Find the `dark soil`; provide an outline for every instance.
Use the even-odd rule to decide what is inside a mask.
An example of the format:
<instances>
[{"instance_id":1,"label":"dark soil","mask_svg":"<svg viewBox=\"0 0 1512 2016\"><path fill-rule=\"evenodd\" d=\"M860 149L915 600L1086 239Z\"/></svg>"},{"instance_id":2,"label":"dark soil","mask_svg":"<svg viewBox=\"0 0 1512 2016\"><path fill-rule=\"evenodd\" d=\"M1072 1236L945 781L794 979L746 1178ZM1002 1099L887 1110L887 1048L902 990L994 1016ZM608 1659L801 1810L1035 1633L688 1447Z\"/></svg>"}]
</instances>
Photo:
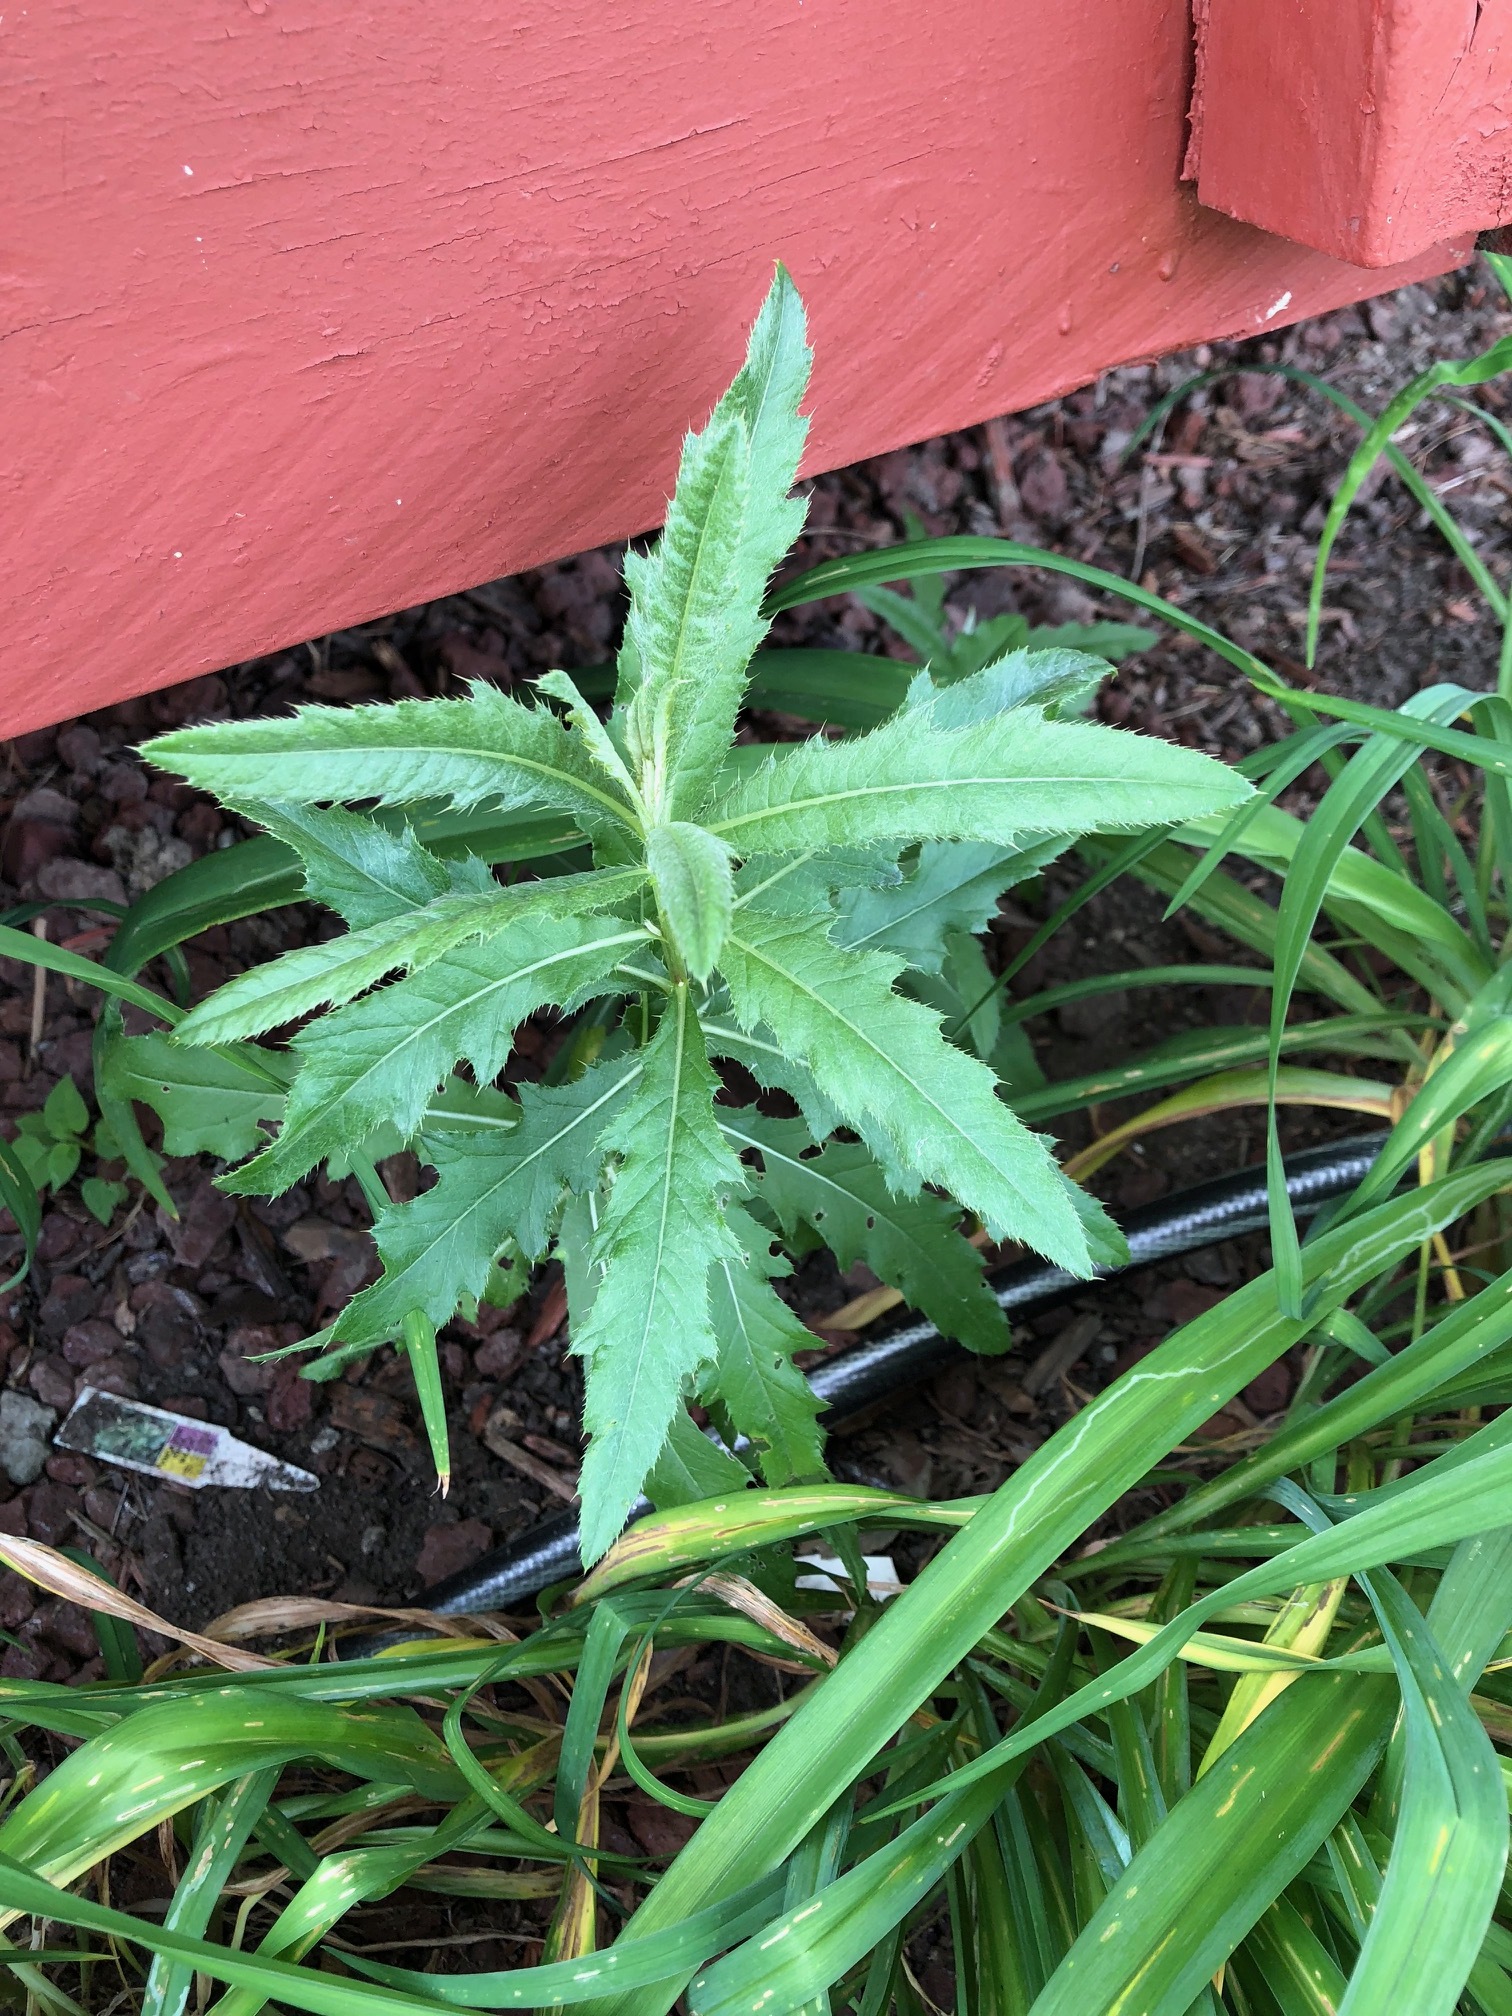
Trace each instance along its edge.
<instances>
[{"instance_id":1,"label":"dark soil","mask_svg":"<svg viewBox=\"0 0 1512 2016\"><path fill-rule=\"evenodd\" d=\"M449 1501L438 1500L406 1368L387 1351L328 1385L250 1359L323 1323L373 1272L357 1186L310 1180L274 1204L235 1204L211 1186L216 1165L201 1157L168 1165L177 1221L134 1196L103 1230L70 1187L50 1202L32 1277L0 1304L5 1382L62 1413L84 1381L215 1421L321 1477L309 1496L188 1492L62 1453L0 1505L0 1530L91 1548L123 1584L179 1623L198 1623L252 1597L311 1591L357 1601L402 1601L564 1504L577 1458L578 1372L564 1351L561 1289L549 1268L524 1306L446 1334L455 1477ZM1391 704L1436 679L1493 684L1498 639L1463 570L1393 480L1373 480L1339 543L1315 671L1301 663L1308 572L1324 510L1357 435L1322 398L1255 367L1283 362L1321 373L1373 410L1428 360L1478 350L1509 325L1492 287L1473 271L1266 339L1123 369L1060 401L817 480L802 561L895 542L912 515L930 532L998 533L1043 543L1159 590L1301 681ZM445 692L474 677L507 682L607 659L622 618L618 550L605 550L460 594L12 742L1 788L0 905L47 898L49 937L94 953L110 925L89 903L129 901L186 861L240 837L238 823L183 786L149 773L130 751L148 731L187 719L269 712L308 698L339 702ZM1094 1388L1262 1263L1254 1240L1170 1265L1031 1324L1011 1359L961 1363L901 1409L836 1440L841 1467L937 1495L992 1488ZM1104 717L1240 758L1283 730L1281 712L1201 647L1167 636L1123 669L1102 700ZM31 972L0 961L0 1106L9 1120L36 1107L65 1072L88 1090L92 995L55 977L37 999ZM1065 1011L1041 1037L1051 1076L1100 1067L1189 1025L1254 1019L1264 997L1142 991ZM1085 973L1208 956L1218 947L1123 889L1090 908L1014 984L1022 992ZM1505 578L1508 472L1481 426L1443 401L1428 408L1403 443ZM1126 1206L1255 1159L1259 1121L1170 1130L1109 1167L1104 1194ZM63 1680L96 1670L85 1622L7 1576L0 1585L1 1673ZM957 578L950 608L1060 622L1131 613L1051 575L1004 571ZM207 933L188 953L196 997L249 963L331 928L302 906ZM780 619L774 641L900 651L870 612L846 598ZM1179 406L1158 440L1123 462L1131 434L1164 391L1207 366L1227 373ZM1280 1367L1213 1426L1241 1438L1288 1394ZM805 1314L816 1321L866 1282L817 1271L803 1282ZM1022 946L1035 917L1005 911L999 941ZM416 1175L402 1156L384 1172L396 1196ZM1495 384L1477 396L1506 410Z\"/></svg>"}]
</instances>

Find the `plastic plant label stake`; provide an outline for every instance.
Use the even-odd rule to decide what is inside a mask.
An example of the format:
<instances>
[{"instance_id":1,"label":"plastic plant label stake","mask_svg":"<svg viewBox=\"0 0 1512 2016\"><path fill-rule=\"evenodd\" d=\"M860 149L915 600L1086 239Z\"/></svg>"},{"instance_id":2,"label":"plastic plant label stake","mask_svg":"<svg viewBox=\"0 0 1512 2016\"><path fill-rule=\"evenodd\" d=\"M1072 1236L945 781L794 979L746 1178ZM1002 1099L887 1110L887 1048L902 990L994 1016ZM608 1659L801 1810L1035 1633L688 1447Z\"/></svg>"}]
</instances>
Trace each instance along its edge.
<instances>
[{"instance_id":1,"label":"plastic plant label stake","mask_svg":"<svg viewBox=\"0 0 1512 2016\"><path fill-rule=\"evenodd\" d=\"M320 1481L314 1474L284 1462L236 1438L219 1427L86 1386L57 1433L55 1444L130 1470L167 1479L193 1489L209 1487L250 1488L305 1492L317 1489Z\"/></svg>"}]
</instances>

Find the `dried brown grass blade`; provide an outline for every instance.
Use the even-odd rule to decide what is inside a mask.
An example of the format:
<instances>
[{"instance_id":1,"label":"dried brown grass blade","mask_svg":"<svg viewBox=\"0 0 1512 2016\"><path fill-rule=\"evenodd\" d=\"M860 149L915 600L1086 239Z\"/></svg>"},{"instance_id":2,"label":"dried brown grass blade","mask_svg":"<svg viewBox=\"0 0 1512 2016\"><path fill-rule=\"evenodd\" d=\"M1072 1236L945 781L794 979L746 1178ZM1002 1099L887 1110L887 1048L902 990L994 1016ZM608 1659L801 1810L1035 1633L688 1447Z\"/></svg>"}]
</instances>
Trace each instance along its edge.
<instances>
[{"instance_id":1,"label":"dried brown grass blade","mask_svg":"<svg viewBox=\"0 0 1512 2016\"><path fill-rule=\"evenodd\" d=\"M181 1629L41 1542L5 1534L0 1537L0 1561L25 1579L54 1595L87 1610L101 1612L185 1646L230 1671L266 1670L276 1663L260 1655L234 1650L201 1634Z\"/></svg>"},{"instance_id":2,"label":"dried brown grass blade","mask_svg":"<svg viewBox=\"0 0 1512 2016\"><path fill-rule=\"evenodd\" d=\"M838 1654L744 1577L724 1572L684 1578L677 1586L687 1586L696 1581L701 1593L711 1594L771 1632L792 1647L832 1668L838 1663Z\"/></svg>"},{"instance_id":3,"label":"dried brown grass blade","mask_svg":"<svg viewBox=\"0 0 1512 2016\"><path fill-rule=\"evenodd\" d=\"M390 1621L451 1638L475 1638L481 1635L506 1643L518 1642L516 1635L497 1620L475 1615L462 1620L419 1608L391 1608L300 1597L265 1598L233 1608L204 1627L207 1638L229 1642L315 1629L322 1623L354 1623L372 1620Z\"/></svg>"}]
</instances>

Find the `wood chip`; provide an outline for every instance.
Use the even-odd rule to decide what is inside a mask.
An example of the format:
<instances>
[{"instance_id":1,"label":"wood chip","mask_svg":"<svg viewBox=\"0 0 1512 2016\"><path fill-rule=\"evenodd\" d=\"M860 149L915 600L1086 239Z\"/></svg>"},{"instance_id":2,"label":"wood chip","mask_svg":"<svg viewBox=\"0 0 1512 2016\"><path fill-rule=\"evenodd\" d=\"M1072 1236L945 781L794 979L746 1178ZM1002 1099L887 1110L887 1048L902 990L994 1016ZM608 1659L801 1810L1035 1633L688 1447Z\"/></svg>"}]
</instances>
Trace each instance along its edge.
<instances>
[{"instance_id":1,"label":"wood chip","mask_svg":"<svg viewBox=\"0 0 1512 2016\"><path fill-rule=\"evenodd\" d=\"M563 1473L512 1440L504 1432L504 1424L495 1412L484 1426L482 1438L487 1449L511 1466L569 1504L576 1504L578 1496L576 1476Z\"/></svg>"}]
</instances>

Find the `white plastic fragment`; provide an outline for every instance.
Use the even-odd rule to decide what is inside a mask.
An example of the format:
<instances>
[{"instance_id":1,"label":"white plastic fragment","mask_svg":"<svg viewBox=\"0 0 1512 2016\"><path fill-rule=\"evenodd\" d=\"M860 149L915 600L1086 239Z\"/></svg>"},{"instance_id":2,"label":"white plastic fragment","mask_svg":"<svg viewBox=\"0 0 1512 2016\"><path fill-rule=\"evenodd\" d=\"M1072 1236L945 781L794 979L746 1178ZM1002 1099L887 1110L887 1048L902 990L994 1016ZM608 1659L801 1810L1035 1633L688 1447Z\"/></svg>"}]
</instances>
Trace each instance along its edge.
<instances>
[{"instance_id":1,"label":"white plastic fragment","mask_svg":"<svg viewBox=\"0 0 1512 2016\"><path fill-rule=\"evenodd\" d=\"M797 1565L816 1571L806 1574L800 1573L796 1579L796 1588L837 1592L843 1586L833 1578L847 1574L843 1563L837 1556L821 1555L797 1556ZM878 1600L885 1600L901 1593L903 1587L892 1557L879 1555L864 1555L868 1594Z\"/></svg>"},{"instance_id":2,"label":"white plastic fragment","mask_svg":"<svg viewBox=\"0 0 1512 2016\"><path fill-rule=\"evenodd\" d=\"M55 1437L57 1445L136 1472L169 1480L190 1488L253 1488L305 1492L318 1489L319 1479L309 1472L282 1461L238 1439L220 1427L85 1386Z\"/></svg>"}]
</instances>

